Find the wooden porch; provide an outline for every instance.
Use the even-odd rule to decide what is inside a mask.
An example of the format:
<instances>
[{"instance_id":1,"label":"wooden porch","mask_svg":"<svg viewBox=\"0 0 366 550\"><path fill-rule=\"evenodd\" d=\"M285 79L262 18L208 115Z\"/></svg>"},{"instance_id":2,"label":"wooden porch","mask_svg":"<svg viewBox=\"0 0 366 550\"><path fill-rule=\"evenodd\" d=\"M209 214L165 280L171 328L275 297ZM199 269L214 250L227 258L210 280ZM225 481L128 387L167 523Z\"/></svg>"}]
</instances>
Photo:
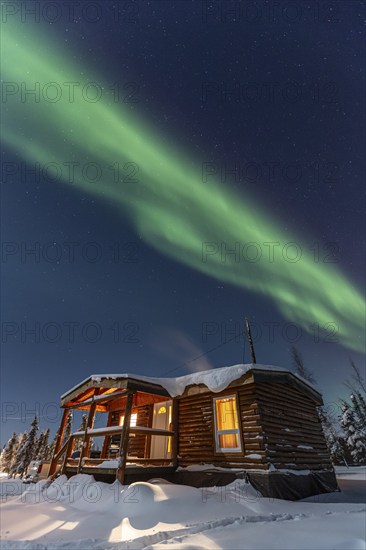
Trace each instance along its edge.
<instances>
[{"instance_id":1,"label":"wooden porch","mask_svg":"<svg viewBox=\"0 0 366 550\"><path fill-rule=\"evenodd\" d=\"M178 425L176 400L171 398L165 389L158 385L135 381L130 378L113 382L107 376L105 380L86 381L63 397L61 403L64 410L57 436L55 449L50 468L50 475L54 476L59 472L69 477L78 473L92 474L99 480L117 478L122 484L129 482L134 478L141 480L153 477L166 476L175 471L177 464L177 443ZM64 437L68 416L72 410L83 410L88 411L85 430L73 432L65 442ZM165 429L153 427L152 413L156 404L169 402L170 417L169 428ZM169 440L169 456L153 457L151 453L151 445L153 438L165 438L164 442ZM103 437L103 446L98 458L90 458L90 445L92 437ZM94 424L96 412L107 412L106 427L94 428ZM73 458L76 440L79 442L80 456ZM130 456L128 447L135 446L138 441L138 452ZM142 419L145 425L138 425L139 411L143 411ZM116 443L113 456L111 456L111 441ZM131 424L132 413L137 419L137 424ZM112 425L117 420L119 425Z\"/></svg>"}]
</instances>

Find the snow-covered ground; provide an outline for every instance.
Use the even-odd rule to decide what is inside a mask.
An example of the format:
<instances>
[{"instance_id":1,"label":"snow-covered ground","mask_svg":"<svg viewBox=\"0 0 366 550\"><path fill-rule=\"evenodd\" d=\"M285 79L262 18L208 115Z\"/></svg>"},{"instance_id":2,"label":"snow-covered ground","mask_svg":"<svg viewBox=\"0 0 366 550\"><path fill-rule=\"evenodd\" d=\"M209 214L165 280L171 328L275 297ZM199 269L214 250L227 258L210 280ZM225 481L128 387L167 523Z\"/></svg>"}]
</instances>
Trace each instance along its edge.
<instances>
[{"instance_id":1,"label":"snow-covered ground","mask_svg":"<svg viewBox=\"0 0 366 550\"><path fill-rule=\"evenodd\" d=\"M0 478L1 499L1 549L53 550L64 549L94 550L138 548L171 549L250 549L357 550L366 549L366 508L365 504L366 468L339 468L337 473L342 492L320 495L295 502L261 497L250 485L238 481L226 487L199 489L165 483L160 480L148 483L140 482L123 488L118 482L112 485L95 482L91 476L79 475L68 480L62 476L46 490L43 482L31 486L22 484L20 480L9 480L5 477Z\"/></svg>"}]
</instances>

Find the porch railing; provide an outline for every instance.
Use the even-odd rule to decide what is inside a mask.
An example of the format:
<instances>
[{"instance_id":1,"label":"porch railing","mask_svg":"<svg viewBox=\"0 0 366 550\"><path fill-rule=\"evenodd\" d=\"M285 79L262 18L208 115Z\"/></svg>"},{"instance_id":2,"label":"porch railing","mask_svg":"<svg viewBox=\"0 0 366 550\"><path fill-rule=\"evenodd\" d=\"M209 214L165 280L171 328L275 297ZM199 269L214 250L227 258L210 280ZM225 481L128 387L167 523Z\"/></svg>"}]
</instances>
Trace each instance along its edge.
<instances>
[{"instance_id":1,"label":"porch railing","mask_svg":"<svg viewBox=\"0 0 366 550\"><path fill-rule=\"evenodd\" d=\"M131 426L130 424L134 396L138 390L128 388L108 393L102 393L104 388L96 387L91 398L65 407L61 421L56 442L55 452L50 467L50 476L54 476L61 458L62 460L61 472L65 472L68 461L72 456L75 438L82 438L82 445L76 472L80 472L84 460L88 457L91 436L105 436L102 454L103 458L106 453L108 437L121 434L118 455L118 466L116 472L116 477L122 484L124 480L124 474L127 462L132 459L136 462L132 457L128 458L128 445L131 435L172 437L172 460L173 466L177 466L178 454L178 409L176 397L172 399L172 423L174 431L138 426ZM108 426L104 428L93 428L97 407L115 399L127 397L124 409L124 421L122 426ZM74 432L63 445L62 441L70 409L75 408L89 408L85 431ZM145 456L146 454L148 445L145 445ZM153 460L146 456L147 462Z\"/></svg>"},{"instance_id":2,"label":"porch railing","mask_svg":"<svg viewBox=\"0 0 366 550\"><path fill-rule=\"evenodd\" d=\"M90 437L100 436L109 437L115 435L122 435L123 431L123 426L117 426L101 428L86 429L85 431L78 431L73 433L53 458L51 464L52 471L56 471L59 464L62 458L60 470L61 474L65 473L68 465L76 467L78 474L83 466L92 465L96 466L109 459L103 457L96 459L91 459L80 452L80 456L76 459L71 458L73 451L75 439L79 439L84 438L84 446L86 442L87 448L89 448ZM129 434L143 435L148 436L157 436L174 437L175 431L135 426L129 428ZM141 458L126 456L126 462L141 464L155 464L168 463L172 462L172 458L151 458L147 457ZM118 455L114 460L119 459Z\"/></svg>"}]
</instances>

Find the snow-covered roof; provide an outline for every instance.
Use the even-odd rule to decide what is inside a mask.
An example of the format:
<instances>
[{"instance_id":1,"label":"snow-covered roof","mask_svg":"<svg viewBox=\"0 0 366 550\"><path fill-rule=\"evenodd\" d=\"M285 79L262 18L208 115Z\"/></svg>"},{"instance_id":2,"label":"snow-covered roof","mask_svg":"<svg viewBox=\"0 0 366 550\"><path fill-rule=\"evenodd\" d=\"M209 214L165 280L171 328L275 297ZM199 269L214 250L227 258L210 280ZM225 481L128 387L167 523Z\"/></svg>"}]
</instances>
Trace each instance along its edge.
<instances>
[{"instance_id":1,"label":"snow-covered roof","mask_svg":"<svg viewBox=\"0 0 366 550\"><path fill-rule=\"evenodd\" d=\"M162 387L168 392L171 397L182 395L188 386L202 384L206 385L212 392L217 393L223 390L233 382L252 370L257 370L290 373L319 394L319 391L309 382L298 375L292 373L284 368L271 365L251 364L240 364L202 371L197 372L178 377L165 378L149 377L137 374L95 374L90 376L69 390L60 397L62 399L82 385L89 381L98 383L107 379L117 380L124 379L131 379L157 385Z\"/></svg>"}]
</instances>

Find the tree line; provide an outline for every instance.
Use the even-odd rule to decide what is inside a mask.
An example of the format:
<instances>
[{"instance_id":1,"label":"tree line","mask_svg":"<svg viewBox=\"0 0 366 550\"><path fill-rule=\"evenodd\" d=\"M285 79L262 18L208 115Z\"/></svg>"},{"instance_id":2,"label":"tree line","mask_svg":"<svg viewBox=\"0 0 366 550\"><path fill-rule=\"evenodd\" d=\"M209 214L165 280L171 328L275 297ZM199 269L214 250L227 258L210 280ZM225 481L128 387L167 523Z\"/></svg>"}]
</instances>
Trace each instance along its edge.
<instances>
[{"instance_id":1,"label":"tree line","mask_svg":"<svg viewBox=\"0 0 366 550\"><path fill-rule=\"evenodd\" d=\"M49 442L50 430L49 428L40 431L38 416L35 416L28 431L18 434L14 432L3 449L0 455L0 471L8 473L9 477L14 477L18 474L21 478L26 474L29 466L32 461L50 461L54 453L58 437L58 431L54 436L53 440ZM68 440L72 432L72 411L70 411L67 420L62 445ZM78 431L85 431L87 416L84 414ZM74 450L80 450L82 443L82 438L75 439Z\"/></svg>"},{"instance_id":2,"label":"tree line","mask_svg":"<svg viewBox=\"0 0 366 550\"><path fill-rule=\"evenodd\" d=\"M318 412L329 452L333 463L337 465L343 464L348 465L366 465L366 382L359 368L350 360L351 376L343 383L347 389L348 398L339 398L335 411L330 410L326 405L318 408ZM296 373L311 384L316 385L315 374L305 366L302 355L296 347L291 348L292 365Z\"/></svg>"}]
</instances>

